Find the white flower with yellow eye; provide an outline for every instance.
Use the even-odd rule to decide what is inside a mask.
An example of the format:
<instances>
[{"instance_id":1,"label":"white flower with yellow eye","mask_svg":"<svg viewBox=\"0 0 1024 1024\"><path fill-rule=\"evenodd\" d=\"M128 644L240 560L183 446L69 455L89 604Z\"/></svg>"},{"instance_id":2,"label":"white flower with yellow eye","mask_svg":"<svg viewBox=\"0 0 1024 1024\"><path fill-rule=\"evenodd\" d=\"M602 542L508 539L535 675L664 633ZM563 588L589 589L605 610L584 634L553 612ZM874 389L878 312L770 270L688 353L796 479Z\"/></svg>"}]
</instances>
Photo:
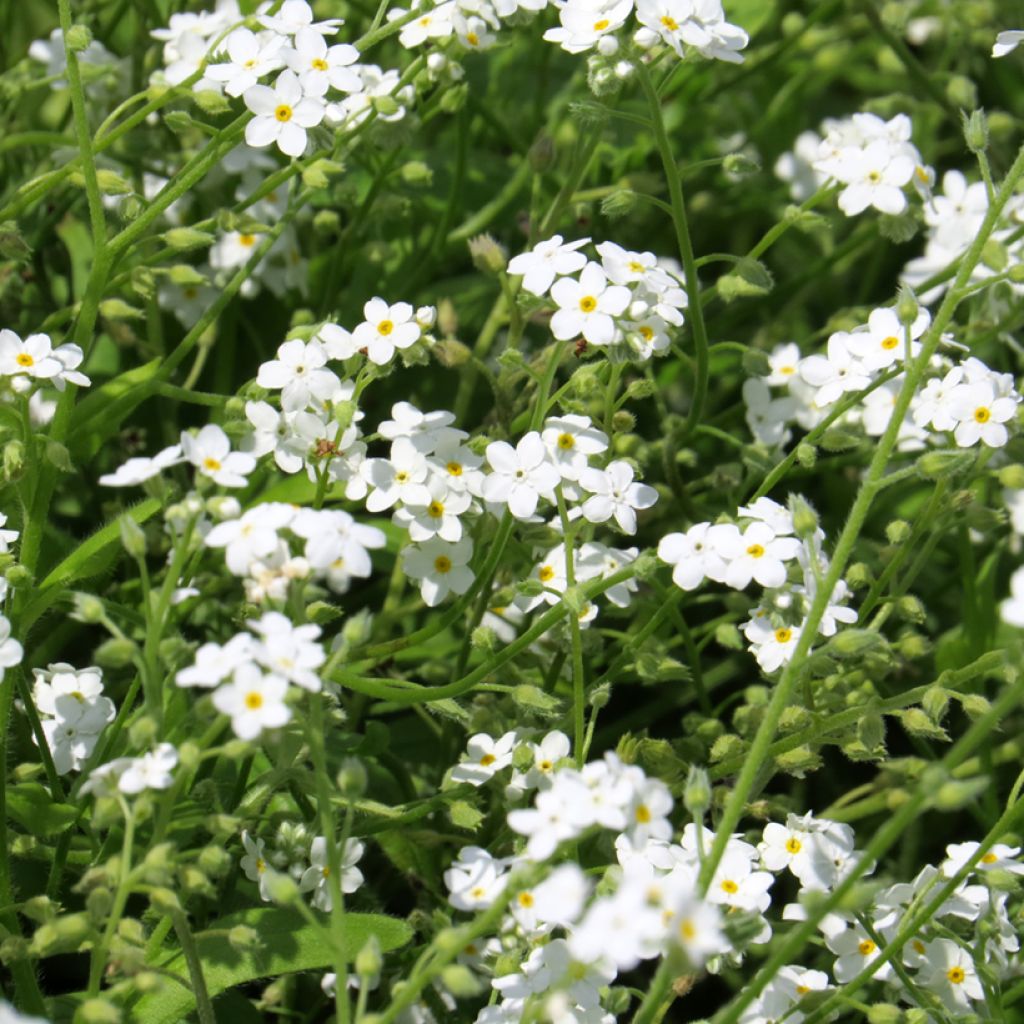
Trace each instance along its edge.
<instances>
[{"instance_id":1,"label":"white flower with yellow eye","mask_svg":"<svg viewBox=\"0 0 1024 1024\"><path fill-rule=\"evenodd\" d=\"M255 85L246 90L243 97L245 104L255 116L245 126L245 142L253 148L261 148L276 144L279 150L287 156L298 157L304 153L307 145L307 131L321 123L325 114L325 105L321 99L305 94L297 76L290 70L285 70L278 77L273 87Z\"/></svg>"}]
</instances>

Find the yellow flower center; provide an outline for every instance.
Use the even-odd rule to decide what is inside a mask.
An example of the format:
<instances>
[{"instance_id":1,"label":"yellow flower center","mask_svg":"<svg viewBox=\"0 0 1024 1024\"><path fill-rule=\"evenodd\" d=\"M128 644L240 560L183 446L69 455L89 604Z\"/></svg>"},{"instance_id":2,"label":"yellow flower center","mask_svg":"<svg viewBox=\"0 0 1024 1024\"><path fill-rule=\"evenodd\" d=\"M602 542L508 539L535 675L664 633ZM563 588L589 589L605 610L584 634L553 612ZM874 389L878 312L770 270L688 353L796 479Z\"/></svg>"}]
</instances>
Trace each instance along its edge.
<instances>
[{"instance_id":1,"label":"yellow flower center","mask_svg":"<svg viewBox=\"0 0 1024 1024\"><path fill-rule=\"evenodd\" d=\"M647 824L653 819L649 809L644 803L637 806L635 813L635 818L638 823L643 824Z\"/></svg>"},{"instance_id":2,"label":"yellow flower center","mask_svg":"<svg viewBox=\"0 0 1024 1024\"><path fill-rule=\"evenodd\" d=\"M722 880L721 889L728 894L732 895L737 893L739 888L736 882L730 879Z\"/></svg>"},{"instance_id":3,"label":"yellow flower center","mask_svg":"<svg viewBox=\"0 0 1024 1024\"><path fill-rule=\"evenodd\" d=\"M794 855L800 852L802 848L802 843L795 837L790 837L785 844L785 848L788 853Z\"/></svg>"},{"instance_id":4,"label":"yellow flower center","mask_svg":"<svg viewBox=\"0 0 1024 1024\"><path fill-rule=\"evenodd\" d=\"M256 869L258 874L264 873L266 869L266 862L261 858L257 858L255 864Z\"/></svg>"},{"instance_id":5,"label":"yellow flower center","mask_svg":"<svg viewBox=\"0 0 1024 1024\"><path fill-rule=\"evenodd\" d=\"M18 353L16 361L19 366L26 368L32 367L35 361L33 357L27 353Z\"/></svg>"},{"instance_id":6,"label":"yellow flower center","mask_svg":"<svg viewBox=\"0 0 1024 1024\"><path fill-rule=\"evenodd\" d=\"M443 503L436 501L432 501L427 508L427 512L430 517L436 519L443 517L445 509Z\"/></svg>"},{"instance_id":7,"label":"yellow flower center","mask_svg":"<svg viewBox=\"0 0 1024 1024\"><path fill-rule=\"evenodd\" d=\"M484 753L479 760L479 764L484 767L488 767L496 761L496 756L490 753Z\"/></svg>"},{"instance_id":8,"label":"yellow flower center","mask_svg":"<svg viewBox=\"0 0 1024 1024\"><path fill-rule=\"evenodd\" d=\"M787 627L781 627L775 630L774 635L776 642L781 644L788 643L792 637L792 630Z\"/></svg>"},{"instance_id":9,"label":"yellow flower center","mask_svg":"<svg viewBox=\"0 0 1024 1024\"><path fill-rule=\"evenodd\" d=\"M691 941L697 936L697 930L693 920L686 918L679 923L679 932L684 941Z\"/></svg>"},{"instance_id":10,"label":"yellow flower center","mask_svg":"<svg viewBox=\"0 0 1024 1024\"><path fill-rule=\"evenodd\" d=\"M981 862L985 864L992 864L996 862L998 858L994 853L988 852L981 858Z\"/></svg>"},{"instance_id":11,"label":"yellow flower center","mask_svg":"<svg viewBox=\"0 0 1024 1024\"><path fill-rule=\"evenodd\" d=\"M257 710L263 705L264 701L263 696L259 692L251 691L245 695L244 702L246 707L250 710Z\"/></svg>"},{"instance_id":12,"label":"yellow flower center","mask_svg":"<svg viewBox=\"0 0 1024 1024\"><path fill-rule=\"evenodd\" d=\"M471 890L470 894L474 899L478 899L483 897L486 893L485 887L480 886L476 886Z\"/></svg>"},{"instance_id":13,"label":"yellow flower center","mask_svg":"<svg viewBox=\"0 0 1024 1024\"><path fill-rule=\"evenodd\" d=\"M469 45L473 46L477 46L479 43L479 37L476 33L471 31L467 33L466 37L466 41Z\"/></svg>"},{"instance_id":14,"label":"yellow flower center","mask_svg":"<svg viewBox=\"0 0 1024 1024\"><path fill-rule=\"evenodd\" d=\"M452 565L451 560L446 556L441 555L434 559L434 568L437 573L446 574L451 571Z\"/></svg>"},{"instance_id":15,"label":"yellow flower center","mask_svg":"<svg viewBox=\"0 0 1024 1024\"><path fill-rule=\"evenodd\" d=\"M790 365L786 365L779 368L778 372L782 375L787 376L794 374L796 370L795 366Z\"/></svg>"},{"instance_id":16,"label":"yellow flower center","mask_svg":"<svg viewBox=\"0 0 1024 1024\"><path fill-rule=\"evenodd\" d=\"M797 984L796 991L799 996L802 996L806 994L810 991L809 987L801 984Z\"/></svg>"},{"instance_id":17,"label":"yellow flower center","mask_svg":"<svg viewBox=\"0 0 1024 1024\"><path fill-rule=\"evenodd\" d=\"M867 938L859 943L858 948L858 952L864 957L871 955L877 948L876 944Z\"/></svg>"},{"instance_id":18,"label":"yellow flower center","mask_svg":"<svg viewBox=\"0 0 1024 1024\"><path fill-rule=\"evenodd\" d=\"M927 169L919 165L915 168L915 173L918 179L921 183L926 185L929 184L929 174Z\"/></svg>"},{"instance_id":19,"label":"yellow flower center","mask_svg":"<svg viewBox=\"0 0 1024 1024\"><path fill-rule=\"evenodd\" d=\"M898 346L899 342L897 337L891 335L884 338L881 342L881 347L886 350L893 350Z\"/></svg>"},{"instance_id":20,"label":"yellow flower center","mask_svg":"<svg viewBox=\"0 0 1024 1024\"><path fill-rule=\"evenodd\" d=\"M570 433L561 433L557 440L557 447L562 450L572 450L576 445L575 439Z\"/></svg>"},{"instance_id":21,"label":"yellow flower center","mask_svg":"<svg viewBox=\"0 0 1024 1024\"><path fill-rule=\"evenodd\" d=\"M223 467L220 461L212 457L206 457L203 461L203 468L209 472L217 472Z\"/></svg>"},{"instance_id":22,"label":"yellow flower center","mask_svg":"<svg viewBox=\"0 0 1024 1024\"><path fill-rule=\"evenodd\" d=\"M394 325L392 321L388 319L378 322L377 329L378 333L383 336L388 336L394 331Z\"/></svg>"},{"instance_id":23,"label":"yellow flower center","mask_svg":"<svg viewBox=\"0 0 1024 1024\"><path fill-rule=\"evenodd\" d=\"M553 767L553 763L549 760L545 759L538 764L538 768L545 773L550 772Z\"/></svg>"},{"instance_id":24,"label":"yellow flower center","mask_svg":"<svg viewBox=\"0 0 1024 1024\"><path fill-rule=\"evenodd\" d=\"M760 558L764 556L765 550L762 545L756 543L749 546L746 550L747 554L754 558Z\"/></svg>"},{"instance_id":25,"label":"yellow flower center","mask_svg":"<svg viewBox=\"0 0 1024 1024\"><path fill-rule=\"evenodd\" d=\"M979 407L974 410L973 416L976 422L983 424L988 422L991 417L991 411L986 407Z\"/></svg>"},{"instance_id":26,"label":"yellow flower center","mask_svg":"<svg viewBox=\"0 0 1024 1024\"><path fill-rule=\"evenodd\" d=\"M915 939L912 943L912 947L918 954L923 955L926 950L924 943L919 940Z\"/></svg>"},{"instance_id":27,"label":"yellow flower center","mask_svg":"<svg viewBox=\"0 0 1024 1024\"><path fill-rule=\"evenodd\" d=\"M670 31L676 31L679 26L675 19L670 16L666 15L660 18L661 25Z\"/></svg>"},{"instance_id":28,"label":"yellow flower center","mask_svg":"<svg viewBox=\"0 0 1024 1024\"><path fill-rule=\"evenodd\" d=\"M610 21L607 19L601 19L593 24L593 30L598 32L603 31L609 27Z\"/></svg>"},{"instance_id":29,"label":"yellow flower center","mask_svg":"<svg viewBox=\"0 0 1024 1024\"><path fill-rule=\"evenodd\" d=\"M542 565L538 572L538 578L543 583L550 581L555 575L554 569L549 565Z\"/></svg>"},{"instance_id":30,"label":"yellow flower center","mask_svg":"<svg viewBox=\"0 0 1024 1024\"><path fill-rule=\"evenodd\" d=\"M959 966L953 966L946 973L946 977L952 984L959 985L963 983L965 979L965 972L963 968Z\"/></svg>"},{"instance_id":31,"label":"yellow flower center","mask_svg":"<svg viewBox=\"0 0 1024 1024\"><path fill-rule=\"evenodd\" d=\"M876 184L881 181L882 177L881 173L876 170L872 170L867 176L869 181Z\"/></svg>"},{"instance_id":32,"label":"yellow flower center","mask_svg":"<svg viewBox=\"0 0 1024 1024\"><path fill-rule=\"evenodd\" d=\"M250 58L244 62L244 67L250 69L256 66L257 62L254 58Z\"/></svg>"},{"instance_id":33,"label":"yellow flower center","mask_svg":"<svg viewBox=\"0 0 1024 1024\"><path fill-rule=\"evenodd\" d=\"M526 908L531 908L534 904L535 901L532 893L524 891L518 895L517 900L520 906Z\"/></svg>"},{"instance_id":34,"label":"yellow flower center","mask_svg":"<svg viewBox=\"0 0 1024 1024\"><path fill-rule=\"evenodd\" d=\"M238 243L242 246L248 248L254 245L256 241L256 236L253 234L245 233L240 235L239 234Z\"/></svg>"},{"instance_id":35,"label":"yellow flower center","mask_svg":"<svg viewBox=\"0 0 1024 1024\"><path fill-rule=\"evenodd\" d=\"M449 474L456 477L461 476L463 472L463 468L461 464L455 461L451 461L446 464L446 469Z\"/></svg>"},{"instance_id":36,"label":"yellow flower center","mask_svg":"<svg viewBox=\"0 0 1024 1024\"><path fill-rule=\"evenodd\" d=\"M274 116L277 121L281 123L286 123L290 121L293 115L293 110L290 105L281 103L277 106L274 112Z\"/></svg>"},{"instance_id":37,"label":"yellow flower center","mask_svg":"<svg viewBox=\"0 0 1024 1024\"><path fill-rule=\"evenodd\" d=\"M594 311L597 307L597 299L593 296L588 295L583 297L579 301L579 307L581 311L588 314Z\"/></svg>"},{"instance_id":38,"label":"yellow flower center","mask_svg":"<svg viewBox=\"0 0 1024 1024\"><path fill-rule=\"evenodd\" d=\"M642 273L645 269L642 263L636 260L633 260L628 263L628 269L634 273ZM670 18L666 20L671 21L673 28L677 27L675 22ZM664 19L663 17L662 22L664 24L666 19Z\"/></svg>"},{"instance_id":39,"label":"yellow flower center","mask_svg":"<svg viewBox=\"0 0 1024 1024\"><path fill-rule=\"evenodd\" d=\"M638 332L644 339L644 340L649 342L654 336L654 331L650 326L644 325L639 328Z\"/></svg>"},{"instance_id":40,"label":"yellow flower center","mask_svg":"<svg viewBox=\"0 0 1024 1024\"><path fill-rule=\"evenodd\" d=\"M327 61L321 58L314 58L311 62L311 67L319 72L327 71L329 68Z\"/></svg>"}]
</instances>

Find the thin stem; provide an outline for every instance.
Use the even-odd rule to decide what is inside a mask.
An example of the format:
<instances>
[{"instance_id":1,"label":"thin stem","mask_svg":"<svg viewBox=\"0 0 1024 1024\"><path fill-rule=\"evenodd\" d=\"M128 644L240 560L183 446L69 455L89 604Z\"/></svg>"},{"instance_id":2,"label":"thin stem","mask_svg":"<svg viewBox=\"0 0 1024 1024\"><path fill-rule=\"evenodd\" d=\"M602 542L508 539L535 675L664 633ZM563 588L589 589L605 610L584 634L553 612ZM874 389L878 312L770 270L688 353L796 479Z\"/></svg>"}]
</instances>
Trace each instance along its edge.
<instances>
[{"instance_id":1,"label":"thin stem","mask_svg":"<svg viewBox=\"0 0 1024 1024\"><path fill-rule=\"evenodd\" d=\"M666 177L672 210L672 217L683 267L687 300L687 312L694 341L696 367L692 399L684 430L684 437L691 433L700 420L707 397L709 368L708 339L700 295L699 278L690 233L680 175L666 130L659 98L648 71L641 62L637 64L638 77L649 107L652 127Z\"/></svg>"}]
</instances>

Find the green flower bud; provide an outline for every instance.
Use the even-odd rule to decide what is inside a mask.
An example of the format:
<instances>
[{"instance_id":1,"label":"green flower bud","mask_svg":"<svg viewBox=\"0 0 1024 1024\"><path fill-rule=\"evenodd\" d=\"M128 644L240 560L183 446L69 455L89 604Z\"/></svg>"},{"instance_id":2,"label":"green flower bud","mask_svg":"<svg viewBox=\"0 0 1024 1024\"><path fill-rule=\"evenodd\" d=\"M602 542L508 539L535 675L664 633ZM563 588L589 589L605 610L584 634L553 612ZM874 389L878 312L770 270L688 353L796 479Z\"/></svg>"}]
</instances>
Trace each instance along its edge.
<instances>
[{"instance_id":1,"label":"green flower bud","mask_svg":"<svg viewBox=\"0 0 1024 1024\"><path fill-rule=\"evenodd\" d=\"M974 109L969 114L961 112L962 124L965 141L968 148L975 153L982 153L987 150L989 132L988 121L983 109Z\"/></svg>"},{"instance_id":2,"label":"green flower bud","mask_svg":"<svg viewBox=\"0 0 1024 1024\"><path fill-rule=\"evenodd\" d=\"M119 530L122 543L127 553L136 560L143 559L147 552L147 543L145 533L139 524L129 515L125 514L119 518Z\"/></svg>"},{"instance_id":3,"label":"green flower bud","mask_svg":"<svg viewBox=\"0 0 1024 1024\"><path fill-rule=\"evenodd\" d=\"M30 919L38 923L45 923L54 920L60 906L44 894L30 898L23 904L21 912Z\"/></svg>"},{"instance_id":4,"label":"green flower bud","mask_svg":"<svg viewBox=\"0 0 1024 1024\"><path fill-rule=\"evenodd\" d=\"M379 940L375 935L371 935L356 955L355 964L356 973L361 977L367 978L377 976L383 967L383 959Z\"/></svg>"},{"instance_id":5,"label":"green flower bud","mask_svg":"<svg viewBox=\"0 0 1024 1024\"><path fill-rule=\"evenodd\" d=\"M802 442L797 445L796 452L797 461L803 469L812 469L816 462L817 455L815 446L806 442Z\"/></svg>"},{"instance_id":6,"label":"green flower bud","mask_svg":"<svg viewBox=\"0 0 1024 1024\"><path fill-rule=\"evenodd\" d=\"M255 951L261 949L263 945L263 940L259 932L254 928L243 925L238 925L231 928L228 933L228 941L232 948L240 952L249 951Z\"/></svg>"},{"instance_id":7,"label":"green flower bud","mask_svg":"<svg viewBox=\"0 0 1024 1024\"><path fill-rule=\"evenodd\" d=\"M891 544L897 545L906 543L909 539L912 533L912 528L910 524L904 520L893 520L886 525L886 536Z\"/></svg>"},{"instance_id":8,"label":"green flower bud","mask_svg":"<svg viewBox=\"0 0 1024 1024\"><path fill-rule=\"evenodd\" d=\"M84 24L73 24L66 35L66 40L68 48L75 53L79 53L85 51L93 41L93 35L90 29Z\"/></svg>"},{"instance_id":9,"label":"green flower bud","mask_svg":"<svg viewBox=\"0 0 1024 1024\"><path fill-rule=\"evenodd\" d=\"M138 651L138 646L128 638L112 638L100 644L95 650L93 656L97 665L102 668L113 669L123 668L130 664Z\"/></svg>"},{"instance_id":10,"label":"green flower bud","mask_svg":"<svg viewBox=\"0 0 1024 1024\"><path fill-rule=\"evenodd\" d=\"M1015 490L1024 489L1024 467L1020 464L1012 464L998 469L997 478L1001 486ZM1024 263L1020 266L1024 269Z\"/></svg>"},{"instance_id":11,"label":"green flower bud","mask_svg":"<svg viewBox=\"0 0 1024 1024\"><path fill-rule=\"evenodd\" d=\"M4 445L3 458L3 474L5 479L9 481L13 480L20 476L24 463L24 446L22 442L17 440L13 440Z\"/></svg>"},{"instance_id":12,"label":"green flower bud","mask_svg":"<svg viewBox=\"0 0 1024 1024\"><path fill-rule=\"evenodd\" d=\"M792 494L789 499L789 510L792 515L795 533L800 538L806 540L814 536L819 526L818 515L808 501L800 495Z\"/></svg>"},{"instance_id":13,"label":"green flower bud","mask_svg":"<svg viewBox=\"0 0 1024 1024\"><path fill-rule=\"evenodd\" d=\"M739 152L726 155L723 160L723 171L728 175L734 178L757 173L761 168L759 161L750 154Z\"/></svg>"},{"instance_id":14,"label":"green flower bud","mask_svg":"<svg viewBox=\"0 0 1024 1024\"><path fill-rule=\"evenodd\" d=\"M192 92L192 98L201 111L209 115L215 116L231 111L231 105L227 98L212 89L205 89L198 92Z\"/></svg>"},{"instance_id":15,"label":"green flower bud","mask_svg":"<svg viewBox=\"0 0 1024 1024\"><path fill-rule=\"evenodd\" d=\"M600 204L600 210L602 214L610 219L617 219L628 215L636 209L640 198L634 190L626 188L620 188L605 197Z\"/></svg>"},{"instance_id":16,"label":"green flower bud","mask_svg":"<svg viewBox=\"0 0 1024 1024\"><path fill-rule=\"evenodd\" d=\"M121 1024L123 1018L121 1009L114 1003L104 998L95 997L86 1000L76 1009L73 1020L74 1024Z\"/></svg>"},{"instance_id":17,"label":"green flower bud","mask_svg":"<svg viewBox=\"0 0 1024 1024\"><path fill-rule=\"evenodd\" d=\"M446 368L454 368L465 365L472 359L472 351L464 344L454 338L448 337L437 343L432 350L437 361Z\"/></svg>"},{"instance_id":18,"label":"green flower bud","mask_svg":"<svg viewBox=\"0 0 1024 1024\"><path fill-rule=\"evenodd\" d=\"M348 757L342 762L342 766L336 778L336 782L339 792L345 798L350 800L360 798L366 791L368 779L366 768L361 760L355 757Z\"/></svg>"},{"instance_id":19,"label":"green flower bud","mask_svg":"<svg viewBox=\"0 0 1024 1024\"><path fill-rule=\"evenodd\" d=\"M474 266L479 270L486 273L497 274L504 271L507 267L508 259L507 253L503 247L497 243L493 237L488 234L483 234L470 238L467 244Z\"/></svg>"},{"instance_id":20,"label":"green flower bud","mask_svg":"<svg viewBox=\"0 0 1024 1024\"><path fill-rule=\"evenodd\" d=\"M177 251L188 251L193 249L207 247L215 241L215 236L211 233L190 227L175 227L164 233L162 239L169 247ZM181 273L179 265L171 269L171 278L173 281L175 272ZM190 283L204 283L205 279L195 271L192 272L201 280ZM185 284L190 282L182 281L177 283Z\"/></svg>"},{"instance_id":21,"label":"green flower bud","mask_svg":"<svg viewBox=\"0 0 1024 1024\"><path fill-rule=\"evenodd\" d=\"M742 367L745 374L754 377L760 377L767 376L771 371L771 365L768 355L759 349L747 347L742 354Z\"/></svg>"},{"instance_id":22,"label":"green flower bud","mask_svg":"<svg viewBox=\"0 0 1024 1024\"><path fill-rule=\"evenodd\" d=\"M917 461L917 469L921 476L932 480L949 479L955 477L974 465L976 457L972 452L948 451L939 450L925 453Z\"/></svg>"},{"instance_id":23,"label":"green flower bud","mask_svg":"<svg viewBox=\"0 0 1024 1024\"><path fill-rule=\"evenodd\" d=\"M126 179L116 172L107 168L100 168L96 171L98 187L103 194L114 195L127 195L134 191L132 186Z\"/></svg>"},{"instance_id":24,"label":"green flower bud","mask_svg":"<svg viewBox=\"0 0 1024 1024\"><path fill-rule=\"evenodd\" d=\"M473 630L470 640L472 649L488 652L492 652L497 649L498 643L498 639L497 635L492 628L485 626L480 626Z\"/></svg>"},{"instance_id":25,"label":"green flower bud","mask_svg":"<svg viewBox=\"0 0 1024 1024\"><path fill-rule=\"evenodd\" d=\"M555 155L555 149L554 140L547 132L542 130L538 135L528 151L527 157L534 172L539 175L550 169L553 163Z\"/></svg>"},{"instance_id":26,"label":"green flower bud","mask_svg":"<svg viewBox=\"0 0 1024 1024\"><path fill-rule=\"evenodd\" d=\"M468 94L468 86L464 83L459 83L450 87L442 94L439 106L446 113L454 113L461 109L465 104Z\"/></svg>"},{"instance_id":27,"label":"green flower bud","mask_svg":"<svg viewBox=\"0 0 1024 1024\"><path fill-rule=\"evenodd\" d=\"M462 964L451 964L441 971L441 980L444 986L457 998L471 998L480 994L483 990L483 985L480 979L466 966Z\"/></svg>"},{"instance_id":28,"label":"green flower bud","mask_svg":"<svg viewBox=\"0 0 1024 1024\"><path fill-rule=\"evenodd\" d=\"M588 702L593 709L598 710L604 707L609 703L612 691L612 686L608 683L604 683L592 689L588 697Z\"/></svg>"},{"instance_id":29,"label":"green flower bud","mask_svg":"<svg viewBox=\"0 0 1024 1024\"><path fill-rule=\"evenodd\" d=\"M201 870L211 877L221 877L230 869L232 862L231 856L223 847L213 844L203 848L198 855L197 863Z\"/></svg>"},{"instance_id":30,"label":"green flower bud","mask_svg":"<svg viewBox=\"0 0 1024 1024\"><path fill-rule=\"evenodd\" d=\"M91 890L86 899L86 909L89 916L96 923L105 923L110 911L113 901L113 895L108 888L100 886Z\"/></svg>"},{"instance_id":31,"label":"green flower bud","mask_svg":"<svg viewBox=\"0 0 1024 1024\"><path fill-rule=\"evenodd\" d=\"M341 232L341 219L337 211L328 209L320 209L313 216L313 228L318 237L325 238L334 238Z\"/></svg>"},{"instance_id":32,"label":"green flower bud","mask_svg":"<svg viewBox=\"0 0 1024 1024\"><path fill-rule=\"evenodd\" d=\"M116 297L102 301L99 305L99 312L105 319L110 320L143 319L144 314L141 310Z\"/></svg>"},{"instance_id":33,"label":"green flower bud","mask_svg":"<svg viewBox=\"0 0 1024 1024\"><path fill-rule=\"evenodd\" d=\"M267 891L271 901L282 906L290 905L300 898L300 893L297 882L286 874L268 868L265 875Z\"/></svg>"},{"instance_id":34,"label":"green flower bud","mask_svg":"<svg viewBox=\"0 0 1024 1024\"><path fill-rule=\"evenodd\" d=\"M695 765L691 765L688 772L683 794L684 805L695 821L700 821L711 804L711 786L706 770L702 767Z\"/></svg>"}]
</instances>

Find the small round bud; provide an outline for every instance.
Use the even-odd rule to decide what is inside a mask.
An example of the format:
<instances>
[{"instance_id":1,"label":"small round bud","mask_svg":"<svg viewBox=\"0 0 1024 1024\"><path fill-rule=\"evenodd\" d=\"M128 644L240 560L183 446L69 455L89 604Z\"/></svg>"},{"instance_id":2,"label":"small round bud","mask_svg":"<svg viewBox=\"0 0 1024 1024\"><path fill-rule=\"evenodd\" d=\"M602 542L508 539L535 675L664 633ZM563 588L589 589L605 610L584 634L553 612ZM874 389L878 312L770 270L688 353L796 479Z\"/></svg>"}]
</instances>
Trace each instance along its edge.
<instances>
[{"instance_id":1,"label":"small round bud","mask_svg":"<svg viewBox=\"0 0 1024 1024\"><path fill-rule=\"evenodd\" d=\"M974 153L984 153L988 147L989 126L986 116L982 109L974 109L968 114L962 112L963 131L967 147Z\"/></svg>"},{"instance_id":2,"label":"small round bud","mask_svg":"<svg viewBox=\"0 0 1024 1024\"><path fill-rule=\"evenodd\" d=\"M636 420L633 414L624 409L620 409L612 415L612 433L625 433L633 431L636 424Z\"/></svg>"},{"instance_id":3,"label":"small round bud","mask_svg":"<svg viewBox=\"0 0 1024 1024\"><path fill-rule=\"evenodd\" d=\"M489 234L482 234L469 239L468 246L471 258L477 269L487 273L497 274L505 270L508 263L507 251Z\"/></svg>"},{"instance_id":4,"label":"small round bud","mask_svg":"<svg viewBox=\"0 0 1024 1024\"><path fill-rule=\"evenodd\" d=\"M886 527L886 535L890 543L895 545L907 543L912 533L912 526L904 520L893 520L888 523Z\"/></svg>"},{"instance_id":5,"label":"small round bud","mask_svg":"<svg viewBox=\"0 0 1024 1024\"><path fill-rule=\"evenodd\" d=\"M156 738L160 728L157 722L150 715L143 715L132 724L129 730L129 736L132 746L138 749L144 749L150 747Z\"/></svg>"},{"instance_id":6,"label":"small round bud","mask_svg":"<svg viewBox=\"0 0 1024 1024\"><path fill-rule=\"evenodd\" d=\"M345 798L350 800L359 798L365 793L368 782L367 771L362 761L355 757L349 757L344 760L336 778L336 784L341 795Z\"/></svg>"},{"instance_id":7,"label":"small round bud","mask_svg":"<svg viewBox=\"0 0 1024 1024\"><path fill-rule=\"evenodd\" d=\"M695 821L700 821L703 817L711 802L711 786L707 773L703 768L696 765L690 765L683 795L684 805Z\"/></svg>"},{"instance_id":8,"label":"small round bud","mask_svg":"<svg viewBox=\"0 0 1024 1024\"><path fill-rule=\"evenodd\" d=\"M291 904L300 898L300 891L297 882L288 875L269 869L265 873L267 892L271 901L279 905L286 906Z\"/></svg>"},{"instance_id":9,"label":"small round bud","mask_svg":"<svg viewBox=\"0 0 1024 1024\"><path fill-rule=\"evenodd\" d=\"M356 955L355 964L356 973L362 977L367 978L376 976L382 968L383 960L379 941L375 935L371 935Z\"/></svg>"},{"instance_id":10,"label":"small round bud","mask_svg":"<svg viewBox=\"0 0 1024 1024\"><path fill-rule=\"evenodd\" d=\"M742 367L747 376L761 377L771 374L771 364L768 355L760 349L746 348L742 355Z\"/></svg>"},{"instance_id":11,"label":"small round bud","mask_svg":"<svg viewBox=\"0 0 1024 1024\"><path fill-rule=\"evenodd\" d=\"M127 638L112 638L100 644L95 650L93 656L97 665L102 668L115 669L126 667L131 664L138 651L138 646L131 640Z\"/></svg>"},{"instance_id":12,"label":"small round bud","mask_svg":"<svg viewBox=\"0 0 1024 1024\"><path fill-rule=\"evenodd\" d=\"M12 587L16 588L28 586L33 582L33 575L25 566L15 563L7 568L4 573L4 577Z\"/></svg>"},{"instance_id":13,"label":"small round bud","mask_svg":"<svg viewBox=\"0 0 1024 1024\"><path fill-rule=\"evenodd\" d=\"M802 441L796 448L796 455L797 461L802 468L809 469L813 468L816 462L816 450L813 445Z\"/></svg>"},{"instance_id":14,"label":"small round bud","mask_svg":"<svg viewBox=\"0 0 1024 1024\"><path fill-rule=\"evenodd\" d=\"M121 1009L114 1003L104 998L96 997L85 1000L76 1010L73 1018L74 1024L121 1024L123 1018Z\"/></svg>"},{"instance_id":15,"label":"small round bud","mask_svg":"<svg viewBox=\"0 0 1024 1024\"><path fill-rule=\"evenodd\" d=\"M236 925L229 930L227 937L228 941L232 948L238 951L251 951L260 949L263 944L262 938L257 930L251 927L243 925Z\"/></svg>"},{"instance_id":16,"label":"small round bud","mask_svg":"<svg viewBox=\"0 0 1024 1024\"><path fill-rule=\"evenodd\" d=\"M900 288L896 306L896 313L900 323L906 326L912 326L919 314L919 304L913 291L907 285Z\"/></svg>"},{"instance_id":17,"label":"small round bud","mask_svg":"<svg viewBox=\"0 0 1024 1024\"><path fill-rule=\"evenodd\" d=\"M817 514L808 501L800 495L792 494L789 500L789 510L792 516L795 532L798 537L805 540L813 537L818 530L819 522Z\"/></svg>"},{"instance_id":18,"label":"small round bud","mask_svg":"<svg viewBox=\"0 0 1024 1024\"><path fill-rule=\"evenodd\" d=\"M80 53L86 50L93 42L93 35L90 29L86 25L80 24L74 24L69 30L66 37L66 41L69 49L76 53Z\"/></svg>"},{"instance_id":19,"label":"small round bud","mask_svg":"<svg viewBox=\"0 0 1024 1024\"><path fill-rule=\"evenodd\" d=\"M527 157L534 172L539 174L549 170L553 163L555 155L555 146L552 137L543 130L537 137L528 151Z\"/></svg>"}]
</instances>

